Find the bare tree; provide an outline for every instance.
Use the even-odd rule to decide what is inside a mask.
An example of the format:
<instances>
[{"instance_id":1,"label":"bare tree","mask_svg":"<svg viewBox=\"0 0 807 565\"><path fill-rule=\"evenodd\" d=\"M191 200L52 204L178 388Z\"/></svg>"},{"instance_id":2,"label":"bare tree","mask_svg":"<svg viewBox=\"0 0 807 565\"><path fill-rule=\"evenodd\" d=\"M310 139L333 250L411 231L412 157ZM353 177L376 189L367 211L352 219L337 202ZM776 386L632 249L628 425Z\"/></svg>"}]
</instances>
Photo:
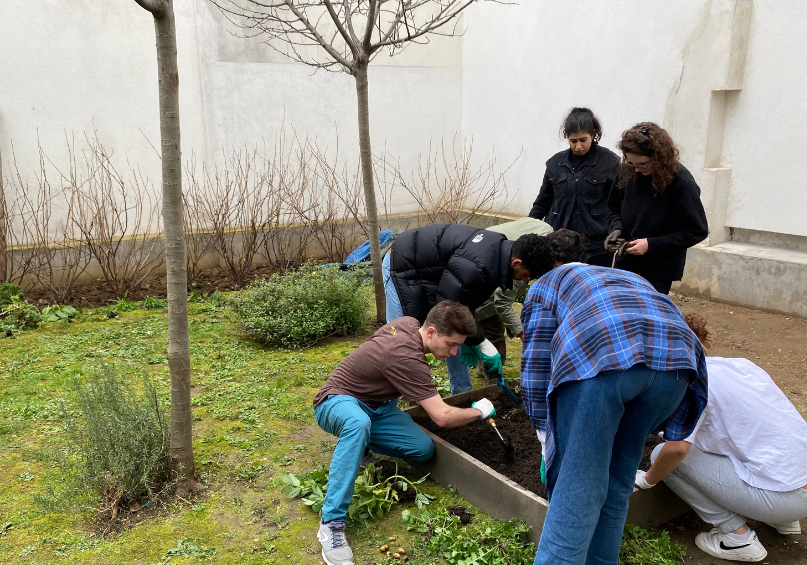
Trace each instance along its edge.
<instances>
[{"instance_id":1,"label":"bare tree","mask_svg":"<svg viewBox=\"0 0 807 565\"><path fill-rule=\"evenodd\" d=\"M394 55L412 43L427 43L430 35L453 35L456 30L457 17L476 0L212 0L233 23L246 31L246 36L265 35L269 47L296 61L318 68L345 72L354 77L357 95L360 160L370 242L377 315L379 321L385 320L385 297L381 273L378 212L376 204L369 122L368 65L377 54L385 50Z\"/></svg>"},{"instance_id":2,"label":"bare tree","mask_svg":"<svg viewBox=\"0 0 807 565\"><path fill-rule=\"evenodd\" d=\"M8 230L7 223L7 209L3 171L2 160L2 152L0 149L0 283L6 282L8 275L8 267L7 252L8 248L7 237Z\"/></svg>"},{"instance_id":3,"label":"bare tree","mask_svg":"<svg viewBox=\"0 0 807 565\"><path fill-rule=\"evenodd\" d=\"M165 233L169 342L168 359L171 381L171 419L170 462L173 475L179 482L177 495L182 496L202 487L193 481L195 472L192 447L192 428L190 384L191 375L188 321L186 243L184 232L183 213L179 102L179 78L177 62L176 27L172 0L134 0L153 15L155 27L158 68L163 199L163 217Z\"/></svg>"}]
</instances>

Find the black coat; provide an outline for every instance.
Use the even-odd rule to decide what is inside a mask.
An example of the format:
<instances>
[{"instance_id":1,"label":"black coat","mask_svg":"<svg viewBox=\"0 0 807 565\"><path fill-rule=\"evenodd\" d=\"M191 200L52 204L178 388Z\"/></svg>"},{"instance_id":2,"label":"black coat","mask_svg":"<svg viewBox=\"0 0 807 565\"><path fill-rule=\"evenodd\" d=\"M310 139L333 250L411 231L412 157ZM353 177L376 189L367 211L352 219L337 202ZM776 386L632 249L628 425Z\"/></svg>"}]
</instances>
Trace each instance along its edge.
<instances>
[{"instance_id":1,"label":"black coat","mask_svg":"<svg viewBox=\"0 0 807 565\"><path fill-rule=\"evenodd\" d=\"M555 230L568 228L586 236L588 253L592 256L605 254L604 241L608 234L608 199L611 188L618 182L620 170L620 159L615 153L599 145L593 145L585 159L575 172L572 166L572 153L570 149L558 153L546 162L546 170L541 188L529 215L534 218L543 219Z\"/></svg>"},{"instance_id":2,"label":"black coat","mask_svg":"<svg viewBox=\"0 0 807 565\"><path fill-rule=\"evenodd\" d=\"M610 213L609 217L610 229L621 229L623 239L629 240L648 238L648 252L643 255L624 254L616 260L619 267L654 281L672 281L681 279L684 271L687 249L704 240L708 235L707 219L700 197L700 189L690 172L681 164L679 173L660 195L652 189L652 177L639 174L629 180L624 188L614 187L609 198Z\"/></svg>"},{"instance_id":3,"label":"black coat","mask_svg":"<svg viewBox=\"0 0 807 565\"><path fill-rule=\"evenodd\" d=\"M431 308L442 300L451 300L464 304L473 312L487 300L497 288L507 289L512 287L512 279L509 267L513 243L502 234L467 225L449 224L434 224L406 231L398 236L393 245L390 270L391 277L399 297L404 315L415 317L422 324ZM466 340L469 345L476 345L485 338L479 324L477 335Z\"/></svg>"}]
</instances>

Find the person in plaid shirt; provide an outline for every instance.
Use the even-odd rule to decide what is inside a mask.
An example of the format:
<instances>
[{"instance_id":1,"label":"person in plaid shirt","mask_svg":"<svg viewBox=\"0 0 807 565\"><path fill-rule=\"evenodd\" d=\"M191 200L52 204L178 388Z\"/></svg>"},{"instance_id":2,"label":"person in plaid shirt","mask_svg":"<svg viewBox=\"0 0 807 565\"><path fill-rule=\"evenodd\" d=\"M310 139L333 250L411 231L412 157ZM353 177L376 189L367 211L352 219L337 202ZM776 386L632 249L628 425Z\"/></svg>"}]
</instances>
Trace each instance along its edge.
<instances>
[{"instance_id":1,"label":"person in plaid shirt","mask_svg":"<svg viewBox=\"0 0 807 565\"><path fill-rule=\"evenodd\" d=\"M653 431L663 431L667 440L682 440L692 432L707 402L707 376L704 350L675 304L641 277L630 272L575 263L560 265L536 281L528 292L521 315L524 332L521 373L522 400L542 442L547 470L547 491L550 504L534 564L617 564L625 520L646 436Z\"/></svg>"}]
</instances>

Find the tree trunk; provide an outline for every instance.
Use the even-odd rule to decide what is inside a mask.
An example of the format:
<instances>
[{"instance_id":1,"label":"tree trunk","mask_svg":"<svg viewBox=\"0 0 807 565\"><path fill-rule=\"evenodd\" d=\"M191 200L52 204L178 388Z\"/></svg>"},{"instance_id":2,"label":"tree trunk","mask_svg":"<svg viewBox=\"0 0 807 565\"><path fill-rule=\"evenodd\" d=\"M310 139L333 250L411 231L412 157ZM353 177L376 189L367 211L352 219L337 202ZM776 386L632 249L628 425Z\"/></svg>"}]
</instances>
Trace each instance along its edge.
<instances>
[{"instance_id":1,"label":"tree trunk","mask_svg":"<svg viewBox=\"0 0 807 565\"><path fill-rule=\"evenodd\" d=\"M183 220L179 102L179 79L177 61L176 33L173 0L162 0L163 10L159 13L153 12L157 42L163 197L163 218L165 233L169 343L168 348L168 360L171 384L171 413L170 458L172 475L180 481L192 481L195 473L192 446L192 429L190 385L191 368L190 363L188 319L186 245Z\"/></svg>"},{"instance_id":2,"label":"tree trunk","mask_svg":"<svg viewBox=\"0 0 807 565\"><path fill-rule=\"evenodd\" d=\"M358 126L361 167L369 231L370 251L373 275L377 320L383 324L386 320L386 304L384 287L382 277L382 260L380 248L379 225L375 193L369 122L368 69L369 60L365 58L359 62L354 76L356 83L358 110Z\"/></svg>"}]
</instances>

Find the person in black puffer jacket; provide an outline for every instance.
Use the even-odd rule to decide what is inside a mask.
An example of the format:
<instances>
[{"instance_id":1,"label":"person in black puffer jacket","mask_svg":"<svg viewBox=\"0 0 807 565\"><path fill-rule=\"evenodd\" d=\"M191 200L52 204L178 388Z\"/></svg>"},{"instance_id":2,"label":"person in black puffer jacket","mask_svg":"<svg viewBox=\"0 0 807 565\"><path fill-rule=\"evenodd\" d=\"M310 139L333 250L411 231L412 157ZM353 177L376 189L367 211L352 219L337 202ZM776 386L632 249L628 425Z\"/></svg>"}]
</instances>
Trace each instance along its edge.
<instances>
[{"instance_id":1,"label":"person in black puffer jacket","mask_svg":"<svg viewBox=\"0 0 807 565\"><path fill-rule=\"evenodd\" d=\"M510 241L502 234L467 225L453 224L434 224L406 231L397 237L390 252L385 256L382 269L387 302L387 322L402 316L412 316L422 323L432 307L442 300L452 300L465 305L473 312L489 298L497 288L512 289L513 280L528 280L542 276L555 265L549 244L544 237L533 234L524 235L515 241ZM493 345L485 339L483 329L478 324L477 335L467 338L462 348L462 356L455 355L446 359L453 394L472 389L467 366L476 366L476 360L482 360L491 372L501 371L501 358Z\"/></svg>"},{"instance_id":2,"label":"person in black puffer jacket","mask_svg":"<svg viewBox=\"0 0 807 565\"><path fill-rule=\"evenodd\" d=\"M599 145L602 129L598 120L589 108L573 108L565 119L560 132L568 142L569 148L556 154L546 162L546 171L537 197L529 214L531 218L543 219L555 230L572 230L584 235L589 264L610 267L612 258L604 248L603 243L609 233L608 218L608 198L612 187L618 182L620 174L620 158L612 151Z\"/></svg>"},{"instance_id":3,"label":"person in black puffer jacket","mask_svg":"<svg viewBox=\"0 0 807 565\"><path fill-rule=\"evenodd\" d=\"M708 235L707 219L700 197L700 189L692 175L679 161L679 151L667 132L655 123L642 122L624 132L618 147L624 154L621 181L613 188L609 197L609 223L611 232L605 242L605 247L621 238L625 239L629 246L616 260L616 266L642 276L652 284L658 293L668 294L673 281L681 280L684 271L687 249L704 240Z\"/></svg>"}]
</instances>

